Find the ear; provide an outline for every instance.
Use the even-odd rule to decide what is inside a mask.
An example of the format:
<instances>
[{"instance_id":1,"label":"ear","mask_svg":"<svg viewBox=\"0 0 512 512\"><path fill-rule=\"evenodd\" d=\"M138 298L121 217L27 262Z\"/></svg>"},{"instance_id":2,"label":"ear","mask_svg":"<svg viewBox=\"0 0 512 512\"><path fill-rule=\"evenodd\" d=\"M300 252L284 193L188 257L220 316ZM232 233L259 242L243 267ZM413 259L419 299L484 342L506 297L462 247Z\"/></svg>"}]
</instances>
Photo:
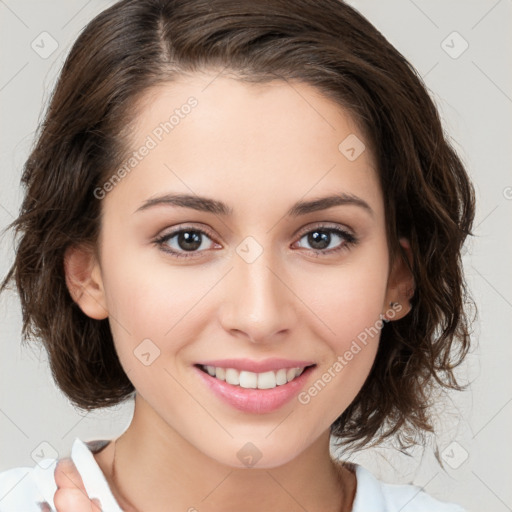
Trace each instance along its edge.
<instances>
[{"instance_id":1,"label":"ear","mask_svg":"<svg viewBox=\"0 0 512 512\"><path fill-rule=\"evenodd\" d=\"M108 317L108 312L106 304L101 271L99 264L93 250L89 247L83 246L73 246L66 249L64 257L64 266L66 283L71 296L85 314L91 318L101 320Z\"/></svg>"},{"instance_id":2,"label":"ear","mask_svg":"<svg viewBox=\"0 0 512 512\"><path fill-rule=\"evenodd\" d=\"M414 294L415 288L415 283L413 275L408 266L412 268L413 260L413 256L409 241L405 238L400 238L399 242L406 254L409 266L400 253L397 255L390 273L388 280L388 285L383 308L383 316L389 320L399 320L408 314L411 309L410 300Z\"/></svg>"}]
</instances>

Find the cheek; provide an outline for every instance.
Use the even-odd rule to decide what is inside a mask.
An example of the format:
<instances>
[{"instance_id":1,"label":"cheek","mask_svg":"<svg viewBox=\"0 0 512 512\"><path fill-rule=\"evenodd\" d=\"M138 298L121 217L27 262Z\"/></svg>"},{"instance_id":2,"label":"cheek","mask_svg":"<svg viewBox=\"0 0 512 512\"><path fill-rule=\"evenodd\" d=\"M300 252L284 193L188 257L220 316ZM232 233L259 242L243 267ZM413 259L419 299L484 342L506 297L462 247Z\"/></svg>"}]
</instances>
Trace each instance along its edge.
<instances>
[{"instance_id":1,"label":"cheek","mask_svg":"<svg viewBox=\"0 0 512 512\"><path fill-rule=\"evenodd\" d=\"M378 350L381 329L383 324L380 316L382 304L382 293L375 293L374 281L360 281L353 275L355 287L339 290L318 299L319 311L323 311L322 320L329 328L322 327L324 341L328 351L314 378L298 397L298 401L310 417L315 418L322 417L323 421L319 428L332 424L353 401L363 386L369 374Z\"/></svg>"},{"instance_id":2,"label":"cheek","mask_svg":"<svg viewBox=\"0 0 512 512\"><path fill-rule=\"evenodd\" d=\"M195 267L172 267L162 263L148 262L137 251L120 254L113 247L109 258L105 257L104 278L111 328L119 357L125 369L139 366L134 356L145 347L149 347L153 352L172 356L193 339L201 327L201 315L205 304L202 300L215 285L220 276L207 271L201 272Z\"/></svg>"},{"instance_id":3,"label":"cheek","mask_svg":"<svg viewBox=\"0 0 512 512\"><path fill-rule=\"evenodd\" d=\"M315 336L324 341L329 350L313 382L299 397L299 402L314 415L323 415L327 423L332 423L348 407L362 387L370 371L376 355L383 323L381 317L386 290L388 271L385 246L383 252L379 252L380 259L367 257L363 252L350 264L326 272L325 269L316 276L309 276L301 292L308 298L308 304L319 320L315 323L318 327Z\"/></svg>"},{"instance_id":4,"label":"cheek","mask_svg":"<svg viewBox=\"0 0 512 512\"><path fill-rule=\"evenodd\" d=\"M369 330L373 333L375 324L379 324L380 316L383 312L383 305L386 293L388 272L387 259L381 252L377 251L381 260L375 257L375 252L367 256L364 251L345 264L337 267L331 267L316 271L316 275L311 273L303 276L302 284L299 292L301 297L305 297L308 307L317 318L320 331L319 336L326 340L336 353L342 353L349 347L352 341Z\"/></svg>"}]
</instances>

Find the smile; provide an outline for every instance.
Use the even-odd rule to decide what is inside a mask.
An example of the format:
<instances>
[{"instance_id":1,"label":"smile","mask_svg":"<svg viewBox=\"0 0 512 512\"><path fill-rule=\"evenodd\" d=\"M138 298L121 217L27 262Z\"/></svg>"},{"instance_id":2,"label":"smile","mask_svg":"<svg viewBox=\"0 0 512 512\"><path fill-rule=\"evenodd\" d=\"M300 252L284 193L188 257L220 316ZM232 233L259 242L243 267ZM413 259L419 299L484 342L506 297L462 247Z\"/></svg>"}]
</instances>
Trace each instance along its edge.
<instances>
[{"instance_id":1,"label":"smile","mask_svg":"<svg viewBox=\"0 0 512 512\"><path fill-rule=\"evenodd\" d=\"M303 373L306 367L294 368L282 368L275 371L269 371L258 373L230 368L225 368L206 365L199 365L200 369L219 380L224 381L231 385L247 389L272 389L278 386L282 386L292 381Z\"/></svg>"},{"instance_id":2,"label":"smile","mask_svg":"<svg viewBox=\"0 0 512 512\"><path fill-rule=\"evenodd\" d=\"M195 364L194 368L199 379L205 385L207 390L223 402L245 413L260 414L271 413L278 410L297 396L305 386L315 368L316 364L301 367L283 368L258 372L200 364Z\"/></svg>"}]
</instances>

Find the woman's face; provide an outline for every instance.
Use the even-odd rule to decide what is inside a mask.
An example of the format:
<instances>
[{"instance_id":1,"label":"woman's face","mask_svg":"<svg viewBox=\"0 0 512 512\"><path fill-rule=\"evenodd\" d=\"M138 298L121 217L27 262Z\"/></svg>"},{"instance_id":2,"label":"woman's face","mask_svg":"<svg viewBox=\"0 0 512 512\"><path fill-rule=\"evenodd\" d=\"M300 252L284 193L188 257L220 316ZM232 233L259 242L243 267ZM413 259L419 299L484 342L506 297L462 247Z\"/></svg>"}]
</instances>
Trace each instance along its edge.
<instances>
[{"instance_id":1,"label":"woman's face","mask_svg":"<svg viewBox=\"0 0 512 512\"><path fill-rule=\"evenodd\" d=\"M377 351L381 315L390 311L389 302L397 299L391 280L383 201L375 165L362 133L342 109L306 84L277 82L258 86L215 75L198 75L156 88L147 94L130 143L132 161L105 186L99 264L95 267L97 304L83 307L90 316L108 316L120 362L163 433L169 428L201 452L227 465L242 467L244 450L261 454L260 467L273 467L290 461L319 438L354 399L368 375ZM211 362L223 368L239 368L243 373L229 371L229 379L242 380L245 386L261 385L261 391L226 383L200 369L197 365ZM294 373L281 370L312 365L299 379L283 384ZM270 362L270 366L249 366L253 363Z\"/></svg>"}]
</instances>

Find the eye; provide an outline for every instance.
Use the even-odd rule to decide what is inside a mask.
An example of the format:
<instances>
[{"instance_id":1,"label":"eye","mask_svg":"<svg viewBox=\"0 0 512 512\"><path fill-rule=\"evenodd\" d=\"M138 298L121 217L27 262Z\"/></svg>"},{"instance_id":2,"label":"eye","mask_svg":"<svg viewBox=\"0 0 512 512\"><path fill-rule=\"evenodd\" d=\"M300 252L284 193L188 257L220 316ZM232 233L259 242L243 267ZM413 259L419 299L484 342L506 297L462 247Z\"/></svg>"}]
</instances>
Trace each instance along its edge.
<instances>
[{"instance_id":1,"label":"eye","mask_svg":"<svg viewBox=\"0 0 512 512\"><path fill-rule=\"evenodd\" d=\"M170 254L174 257L179 257L190 258L199 257L199 253L203 252L216 245L212 240L213 236L203 229L188 227L182 227L163 235L154 240L154 243L163 251ZM306 232L300 237L298 244L304 239L311 247L310 251L317 255L329 255L343 250L347 250L352 246L357 244L358 240L354 235L338 227L333 227L322 225Z\"/></svg>"},{"instance_id":2,"label":"eye","mask_svg":"<svg viewBox=\"0 0 512 512\"><path fill-rule=\"evenodd\" d=\"M164 251L178 257L195 257L195 253L201 252L209 248L213 241L206 231L196 228L189 228L185 227L171 232L157 238L154 243Z\"/></svg>"},{"instance_id":3,"label":"eye","mask_svg":"<svg viewBox=\"0 0 512 512\"><path fill-rule=\"evenodd\" d=\"M338 227L331 227L323 225L308 231L302 235L299 241L304 240L310 245L314 253L320 255L326 255L350 248L358 242L357 238L352 234Z\"/></svg>"}]
</instances>

